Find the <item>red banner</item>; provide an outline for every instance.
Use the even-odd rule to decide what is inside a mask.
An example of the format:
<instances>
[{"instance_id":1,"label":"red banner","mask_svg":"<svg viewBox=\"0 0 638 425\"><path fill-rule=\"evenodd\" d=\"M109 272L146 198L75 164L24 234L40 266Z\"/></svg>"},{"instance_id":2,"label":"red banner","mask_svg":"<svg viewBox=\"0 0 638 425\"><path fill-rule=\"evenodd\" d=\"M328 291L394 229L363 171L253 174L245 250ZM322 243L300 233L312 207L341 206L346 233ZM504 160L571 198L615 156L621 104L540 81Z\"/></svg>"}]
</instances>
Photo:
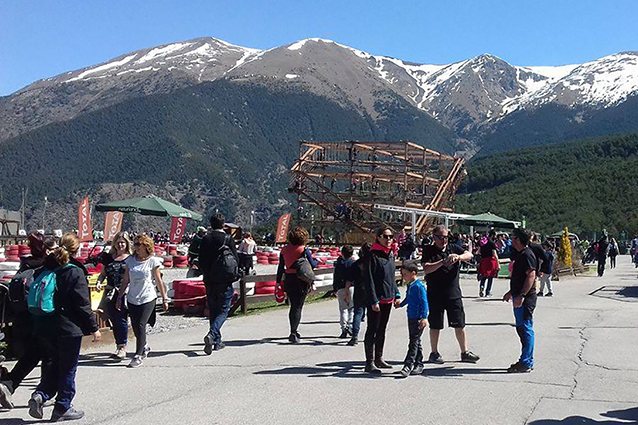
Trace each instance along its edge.
<instances>
[{"instance_id":1,"label":"red banner","mask_svg":"<svg viewBox=\"0 0 638 425\"><path fill-rule=\"evenodd\" d=\"M177 243L181 242L186 226L186 218L182 218L174 217L172 220L170 235L170 243Z\"/></svg>"},{"instance_id":2,"label":"red banner","mask_svg":"<svg viewBox=\"0 0 638 425\"><path fill-rule=\"evenodd\" d=\"M81 241L89 241L93 240L91 222L90 209L89 198L87 197L82 200L79 206L78 213L78 236Z\"/></svg>"},{"instance_id":3,"label":"red banner","mask_svg":"<svg viewBox=\"0 0 638 425\"><path fill-rule=\"evenodd\" d=\"M291 215L292 214L288 213L283 215L279 218L278 223L276 235L276 243L285 243L287 239L287 236L290 223Z\"/></svg>"},{"instance_id":4,"label":"red banner","mask_svg":"<svg viewBox=\"0 0 638 425\"><path fill-rule=\"evenodd\" d=\"M107 242L112 241L116 234L121 231L124 214L121 212L111 211L106 214L104 234L104 241Z\"/></svg>"}]
</instances>

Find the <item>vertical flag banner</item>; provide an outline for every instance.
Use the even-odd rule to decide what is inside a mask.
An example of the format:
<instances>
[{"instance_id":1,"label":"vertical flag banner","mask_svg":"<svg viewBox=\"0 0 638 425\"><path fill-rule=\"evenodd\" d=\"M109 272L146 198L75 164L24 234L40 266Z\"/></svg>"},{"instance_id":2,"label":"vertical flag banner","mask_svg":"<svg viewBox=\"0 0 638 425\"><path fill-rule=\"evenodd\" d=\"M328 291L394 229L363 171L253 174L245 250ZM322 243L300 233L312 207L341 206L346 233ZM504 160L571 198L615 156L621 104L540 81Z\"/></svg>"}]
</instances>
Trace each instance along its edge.
<instances>
[{"instance_id":1,"label":"vertical flag banner","mask_svg":"<svg viewBox=\"0 0 638 425\"><path fill-rule=\"evenodd\" d=\"M124 213L115 211L111 211L106 214L104 234L104 241L107 242L112 241L116 234L121 231Z\"/></svg>"},{"instance_id":2,"label":"vertical flag banner","mask_svg":"<svg viewBox=\"0 0 638 425\"><path fill-rule=\"evenodd\" d=\"M93 240L91 224L90 209L89 198L85 197L82 201L79 206L78 213L78 236L81 242Z\"/></svg>"},{"instance_id":3,"label":"vertical flag banner","mask_svg":"<svg viewBox=\"0 0 638 425\"><path fill-rule=\"evenodd\" d=\"M174 217L172 220L170 235L170 243L177 243L181 242L185 230L186 224L186 218L182 218Z\"/></svg>"},{"instance_id":4,"label":"vertical flag banner","mask_svg":"<svg viewBox=\"0 0 638 425\"><path fill-rule=\"evenodd\" d=\"M287 236L290 223L291 216L290 212L281 216L278 221L276 236L276 243L285 243L287 239Z\"/></svg>"}]
</instances>

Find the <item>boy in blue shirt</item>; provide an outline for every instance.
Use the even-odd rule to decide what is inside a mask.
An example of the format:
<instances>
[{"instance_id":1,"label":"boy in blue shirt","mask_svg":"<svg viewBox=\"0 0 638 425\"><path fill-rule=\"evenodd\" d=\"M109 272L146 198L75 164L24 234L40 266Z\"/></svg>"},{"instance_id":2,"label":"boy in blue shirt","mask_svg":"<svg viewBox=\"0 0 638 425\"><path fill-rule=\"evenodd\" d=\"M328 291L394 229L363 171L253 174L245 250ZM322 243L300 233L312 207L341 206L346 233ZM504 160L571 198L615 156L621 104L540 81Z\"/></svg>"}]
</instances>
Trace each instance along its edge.
<instances>
[{"instance_id":1,"label":"boy in blue shirt","mask_svg":"<svg viewBox=\"0 0 638 425\"><path fill-rule=\"evenodd\" d=\"M408 306L407 311L408 320L409 340L408 351L404 362L404 366L400 373L403 378L407 378L410 374L417 375L423 373L423 355L421 341L423 331L427 325L427 318L429 310L425 285L417 278L418 268L416 261L409 262L404 262L401 268L401 273L404 281L408 283L405 299L399 305L399 307Z\"/></svg>"}]
</instances>

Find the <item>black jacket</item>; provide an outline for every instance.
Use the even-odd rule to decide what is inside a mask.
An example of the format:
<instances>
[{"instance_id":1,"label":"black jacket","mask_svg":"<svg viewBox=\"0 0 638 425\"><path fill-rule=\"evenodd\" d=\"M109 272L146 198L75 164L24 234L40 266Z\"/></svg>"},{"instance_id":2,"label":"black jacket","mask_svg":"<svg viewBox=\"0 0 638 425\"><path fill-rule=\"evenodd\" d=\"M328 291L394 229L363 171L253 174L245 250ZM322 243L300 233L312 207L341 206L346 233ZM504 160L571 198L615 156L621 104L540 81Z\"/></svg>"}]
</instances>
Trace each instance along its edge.
<instances>
[{"instance_id":1,"label":"black jacket","mask_svg":"<svg viewBox=\"0 0 638 425\"><path fill-rule=\"evenodd\" d=\"M33 316L36 334L45 337L79 337L90 334L98 330L95 313L92 312L87 279L82 269L76 266L62 269L56 273L57 288L54 297L55 312L49 316ZM52 270L57 269L57 263L51 257L45 260L45 268Z\"/></svg>"},{"instance_id":2,"label":"black jacket","mask_svg":"<svg viewBox=\"0 0 638 425\"><path fill-rule=\"evenodd\" d=\"M220 248L225 244L226 238L228 238L229 246L239 265L238 257L234 241L231 236L224 232L213 230L206 234L202 239L199 249L199 267L203 274L205 283L215 283L215 277L210 275L209 271L218 258Z\"/></svg>"},{"instance_id":3,"label":"black jacket","mask_svg":"<svg viewBox=\"0 0 638 425\"><path fill-rule=\"evenodd\" d=\"M382 301L389 301L400 298L400 294L395 279L396 270L394 257L392 253L386 254L385 252L377 250L372 250L370 254L364 258L363 276L363 285L366 298L366 305L370 307Z\"/></svg>"}]
</instances>

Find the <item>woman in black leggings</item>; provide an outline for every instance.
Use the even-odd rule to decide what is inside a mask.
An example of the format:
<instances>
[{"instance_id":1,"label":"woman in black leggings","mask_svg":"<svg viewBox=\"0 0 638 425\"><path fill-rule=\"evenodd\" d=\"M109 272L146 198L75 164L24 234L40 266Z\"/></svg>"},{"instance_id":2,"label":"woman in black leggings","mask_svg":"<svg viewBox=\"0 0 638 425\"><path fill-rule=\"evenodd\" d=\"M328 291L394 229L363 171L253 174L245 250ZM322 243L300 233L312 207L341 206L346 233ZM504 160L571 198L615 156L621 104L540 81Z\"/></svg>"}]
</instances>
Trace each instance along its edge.
<instances>
[{"instance_id":1,"label":"woman in black leggings","mask_svg":"<svg viewBox=\"0 0 638 425\"><path fill-rule=\"evenodd\" d=\"M396 285L395 276L396 269L391 244L394 238L392 228L382 227L376 231L376 242L371 246L370 254L364 259L364 266L363 281L365 290L368 318L368 325L365 337L366 371L373 374L380 374L382 369L389 369L393 368L383 359L383 352L386 328L393 304L400 303L400 294Z\"/></svg>"},{"instance_id":2,"label":"woman in black leggings","mask_svg":"<svg viewBox=\"0 0 638 425\"><path fill-rule=\"evenodd\" d=\"M277 273L277 287L281 286L283 280L283 286L286 293L290 306L289 318L290 324L290 332L289 341L297 344L300 340L300 335L298 331L298 327L301 320L302 310L306 297L311 290L311 285L303 281L296 276L297 270L292 266L299 258L304 257L308 260L313 269L317 266L317 261L313 259L311 253L305 246L309 239L309 235L306 229L299 227L295 227L290 232L288 236L288 244L281 250L279 266Z\"/></svg>"}]
</instances>

